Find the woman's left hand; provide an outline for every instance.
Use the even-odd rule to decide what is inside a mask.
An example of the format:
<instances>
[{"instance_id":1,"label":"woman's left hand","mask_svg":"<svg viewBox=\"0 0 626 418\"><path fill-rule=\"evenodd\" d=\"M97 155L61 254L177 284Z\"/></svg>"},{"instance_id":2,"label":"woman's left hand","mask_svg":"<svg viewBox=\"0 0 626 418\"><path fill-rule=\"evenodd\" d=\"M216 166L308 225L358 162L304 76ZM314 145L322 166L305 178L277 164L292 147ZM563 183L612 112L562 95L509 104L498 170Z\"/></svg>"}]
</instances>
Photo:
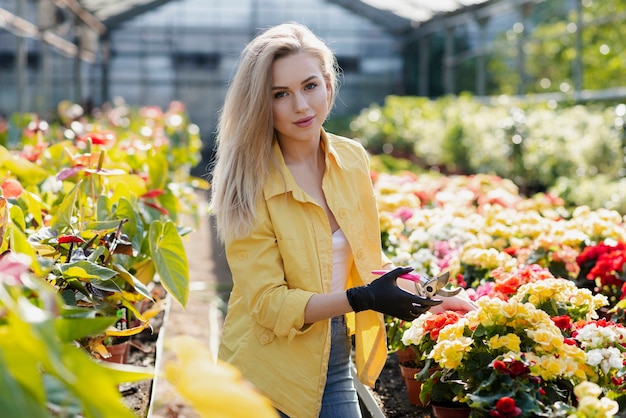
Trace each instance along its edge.
<instances>
[{"instance_id":1,"label":"woman's left hand","mask_svg":"<svg viewBox=\"0 0 626 418\"><path fill-rule=\"evenodd\" d=\"M461 312L459 313L464 313L472 311L478 309L478 305L474 302L469 299L463 291L457 295L449 297L445 297L441 298L442 302L440 305L434 306L430 309L433 313L437 313L442 312L447 310Z\"/></svg>"}]
</instances>

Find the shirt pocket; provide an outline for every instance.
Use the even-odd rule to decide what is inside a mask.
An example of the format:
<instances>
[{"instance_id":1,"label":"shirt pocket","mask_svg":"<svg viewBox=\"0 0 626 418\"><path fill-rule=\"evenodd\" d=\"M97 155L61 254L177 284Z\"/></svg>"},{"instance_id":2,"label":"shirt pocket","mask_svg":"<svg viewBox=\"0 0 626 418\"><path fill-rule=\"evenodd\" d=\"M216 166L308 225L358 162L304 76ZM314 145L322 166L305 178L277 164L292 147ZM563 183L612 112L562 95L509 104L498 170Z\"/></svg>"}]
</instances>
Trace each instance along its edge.
<instances>
[{"instance_id":1,"label":"shirt pocket","mask_svg":"<svg viewBox=\"0 0 626 418\"><path fill-rule=\"evenodd\" d=\"M314 284L315 282L312 267L311 255L316 254L316 249L311 247L301 239L285 238L282 239L278 238L277 243L282 259L285 278L289 288L297 288L312 291L319 291L319 285Z\"/></svg>"}]
</instances>

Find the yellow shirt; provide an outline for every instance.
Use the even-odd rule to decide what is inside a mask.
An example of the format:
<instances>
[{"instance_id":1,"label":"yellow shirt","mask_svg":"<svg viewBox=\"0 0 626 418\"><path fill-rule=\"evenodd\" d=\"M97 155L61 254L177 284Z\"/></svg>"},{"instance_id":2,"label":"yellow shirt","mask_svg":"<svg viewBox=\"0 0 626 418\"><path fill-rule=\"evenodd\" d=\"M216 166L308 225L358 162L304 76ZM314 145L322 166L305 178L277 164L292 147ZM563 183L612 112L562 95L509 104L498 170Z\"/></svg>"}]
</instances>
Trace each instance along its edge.
<instances>
[{"instance_id":1,"label":"yellow shirt","mask_svg":"<svg viewBox=\"0 0 626 418\"><path fill-rule=\"evenodd\" d=\"M304 308L312 294L327 293L331 289L333 265L332 232L325 211L299 187L284 162L277 142L274 149L283 174L273 169L264 185L262 198L256 206L256 225L247 238L225 241L226 256L233 276L233 287L222 333L219 358L232 364L283 412L294 418L318 417L320 411L330 348L330 321L321 321L304 326ZM325 151L326 169L322 182L327 203L350 245L354 259L347 287L361 286L375 278L370 272L381 267L389 261L382 254L377 206L370 176L368 155L357 141L322 132L322 146ZM347 314L350 332L355 334L355 361L359 379L366 385L373 386L385 363L387 351L383 315L373 311Z\"/></svg>"}]
</instances>

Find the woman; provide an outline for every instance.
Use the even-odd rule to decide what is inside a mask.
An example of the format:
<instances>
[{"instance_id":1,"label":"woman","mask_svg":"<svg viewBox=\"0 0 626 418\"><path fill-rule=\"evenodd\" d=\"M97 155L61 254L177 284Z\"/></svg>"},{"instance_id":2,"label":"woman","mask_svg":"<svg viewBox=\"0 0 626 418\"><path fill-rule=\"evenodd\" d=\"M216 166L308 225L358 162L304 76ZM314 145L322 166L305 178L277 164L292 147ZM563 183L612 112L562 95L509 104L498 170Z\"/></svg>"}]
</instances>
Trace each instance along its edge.
<instances>
[{"instance_id":1,"label":"woman","mask_svg":"<svg viewBox=\"0 0 626 418\"><path fill-rule=\"evenodd\" d=\"M224 243L234 283L222 334L219 358L232 364L270 400L283 417L360 417L358 401L350 373L350 335L354 335L355 360L358 377L364 384L373 385L386 361L386 343L383 313L410 320L443 301L421 298L398 287L395 280L412 268L394 268L382 253L377 209L365 150L357 142L324 132L322 126L333 105L337 87L337 64L332 51L307 28L298 24L284 24L266 30L250 42L242 53L238 69L227 94L218 127L216 163L213 173L211 209L216 221L218 236ZM382 268L392 270L375 280L370 271ZM413 284L401 279L407 289Z\"/></svg>"}]
</instances>

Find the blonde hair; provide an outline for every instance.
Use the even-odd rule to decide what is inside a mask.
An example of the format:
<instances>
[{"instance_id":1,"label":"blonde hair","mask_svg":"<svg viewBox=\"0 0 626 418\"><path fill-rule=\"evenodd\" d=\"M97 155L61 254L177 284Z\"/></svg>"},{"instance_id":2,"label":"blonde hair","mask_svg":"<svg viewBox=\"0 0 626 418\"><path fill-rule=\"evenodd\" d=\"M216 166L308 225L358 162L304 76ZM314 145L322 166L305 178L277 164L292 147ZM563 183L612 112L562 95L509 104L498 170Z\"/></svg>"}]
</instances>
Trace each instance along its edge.
<instances>
[{"instance_id":1,"label":"blonde hair","mask_svg":"<svg viewBox=\"0 0 626 418\"><path fill-rule=\"evenodd\" d=\"M216 221L218 237L222 242L227 238L239 238L247 236L254 225L256 204L261 195L264 183L272 164L277 164L272 152L274 137L271 88L273 63L279 58L302 52L308 53L319 60L322 72L330 87L329 110L333 105L338 82L338 70L336 58L328 46L305 26L295 23L286 23L271 28L256 36L242 51L237 71L227 92L217 128L217 148L212 180L210 210Z\"/></svg>"}]
</instances>

